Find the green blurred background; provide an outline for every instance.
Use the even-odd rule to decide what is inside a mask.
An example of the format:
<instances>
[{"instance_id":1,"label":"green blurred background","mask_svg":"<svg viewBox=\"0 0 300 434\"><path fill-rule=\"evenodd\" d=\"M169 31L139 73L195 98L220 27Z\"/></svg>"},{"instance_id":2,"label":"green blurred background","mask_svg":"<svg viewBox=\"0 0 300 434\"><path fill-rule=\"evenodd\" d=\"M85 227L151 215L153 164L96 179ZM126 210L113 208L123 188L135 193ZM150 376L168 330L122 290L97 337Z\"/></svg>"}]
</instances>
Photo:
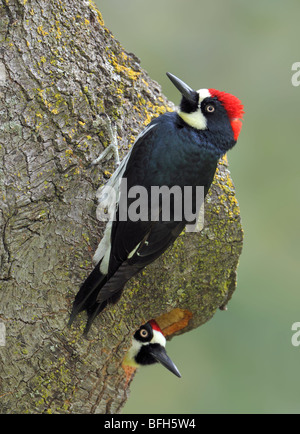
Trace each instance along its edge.
<instances>
[{"instance_id":1,"label":"green blurred background","mask_svg":"<svg viewBox=\"0 0 300 434\"><path fill-rule=\"evenodd\" d=\"M300 411L300 348L291 345L292 323L300 321L299 260L299 228L300 88L292 85L292 64L300 60L299 42L300 38L300 1L263 0L259 1L239 0L150 0L97 0L97 4L107 26L127 51L135 53L152 78L161 84L165 95L178 105L179 94L164 73L169 71L183 79L193 88L212 87L235 94L244 102L246 114L238 145L228 154L231 171L241 211L245 240L238 273L238 287L227 312L218 311L208 323L196 330L174 339L166 345L168 352L182 373L182 378L178 379L160 366L144 368L138 372L132 385L130 397L122 413L283 413Z\"/></svg>"}]
</instances>

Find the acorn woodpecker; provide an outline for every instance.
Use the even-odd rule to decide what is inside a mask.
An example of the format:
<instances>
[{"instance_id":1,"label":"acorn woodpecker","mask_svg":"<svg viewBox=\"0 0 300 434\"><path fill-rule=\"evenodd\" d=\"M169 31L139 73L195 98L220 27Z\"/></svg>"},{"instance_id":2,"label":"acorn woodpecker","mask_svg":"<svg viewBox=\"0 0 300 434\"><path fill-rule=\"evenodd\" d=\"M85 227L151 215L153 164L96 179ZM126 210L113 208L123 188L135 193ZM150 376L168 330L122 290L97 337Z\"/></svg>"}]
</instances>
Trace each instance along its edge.
<instances>
[{"instance_id":1,"label":"acorn woodpecker","mask_svg":"<svg viewBox=\"0 0 300 434\"><path fill-rule=\"evenodd\" d=\"M154 218L152 212L151 194L149 194L149 207L145 218L130 218L129 212L135 203L136 198L128 193L139 188L149 193L155 187L179 188L183 191L187 187L191 187L192 214L194 217L197 199L196 188L202 186L205 197L213 180L219 159L236 144L242 125L241 121L244 111L240 100L231 94L213 89L202 89L195 91L173 74L166 74L182 95L180 106L177 111L165 113L154 119L140 134L132 148L104 187L111 188L115 195L105 195L101 189L98 199L100 204L105 202L113 216L107 223L104 235L93 258L95 268L83 283L75 298L69 324L71 324L78 313L87 310L88 318L85 333L87 333L93 320L106 306L108 302L115 303L119 300L125 283L146 266L155 260L172 244L190 221L185 214L175 215L175 194L170 202L172 210L167 219L163 217L161 200L154 210ZM115 196L111 202L105 200L105 196ZM186 202L182 196L182 206Z\"/></svg>"},{"instance_id":2,"label":"acorn woodpecker","mask_svg":"<svg viewBox=\"0 0 300 434\"><path fill-rule=\"evenodd\" d=\"M165 349L166 341L162 331L155 320L151 320L140 327L135 333L132 341L132 345L125 356L124 365L135 367L150 365L159 362L170 371L178 377L181 377L179 370L168 356Z\"/></svg>"}]
</instances>

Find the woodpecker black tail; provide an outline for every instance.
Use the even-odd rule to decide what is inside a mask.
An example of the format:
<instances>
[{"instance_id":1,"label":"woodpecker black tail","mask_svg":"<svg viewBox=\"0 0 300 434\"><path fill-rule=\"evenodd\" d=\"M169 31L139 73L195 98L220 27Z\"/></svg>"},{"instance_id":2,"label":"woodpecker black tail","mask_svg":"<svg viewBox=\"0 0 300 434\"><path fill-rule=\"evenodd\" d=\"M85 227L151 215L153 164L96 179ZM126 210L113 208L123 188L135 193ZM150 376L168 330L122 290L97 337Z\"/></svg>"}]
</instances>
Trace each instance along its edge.
<instances>
[{"instance_id":1,"label":"woodpecker black tail","mask_svg":"<svg viewBox=\"0 0 300 434\"><path fill-rule=\"evenodd\" d=\"M98 314L104 309L106 305L97 303L97 296L100 289L106 281L106 276L101 273L99 266L96 266L87 278L83 283L74 300L72 312L70 316L69 325L72 324L77 314L83 310L87 310L87 312L90 312L89 316L91 316L93 312L93 308L99 309Z\"/></svg>"},{"instance_id":2,"label":"woodpecker black tail","mask_svg":"<svg viewBox=\"0 0 300 434\"><path fill-rule=\"evenodd\" d=\"M165 250L173 243L185 226L182 222L177 222L172 224L166 225L156 225L150 229L146 242L143 243L144 249L139 245L139 255L133 255L125 261L119 264L115 272L104 274L100 271L102 263L106 258L101 259L87 278L83 283L75 298L72 311L68 325L72 324L77 314L84 310L87 312L88 318L84 334L87 334L95 317L106 307L107 303L115 303L120 299L125 283L147 265L155 260ZM115 262L110 257L110 263Z\"/></svg>"},{"instance_id":3,"label":"woodpecker black tail","mask_svg":"<svg viewBox=\"0 0 300 434\"><path fill-rule=\"evenodd\" d=\"M119 300L125 283L135 274L139 271L138 267L134 273L132 273L135 270L131 269L130 275L127 276L126 271L122 270L122 265L120 268L120 272L113 276L108 280L107 276L102 274L99 270L101 264L97 264L91 273L81 286L75 298L68 326L72 324L77 314L86 309L88 319L84 333L87 334L94 319L106 306L108 302L115 303ZM103 291L99 298L99 293L103 287Z\"/></svg>"},{"instance_id":4,"label":"woodpecker black tail","mask_svg":"<svg viewBox=\"0 0 300 434\"><path fill-rule=\"evenodd\" d=\"M87 332L94 318L106 307L107 303L115 303L120 299L125 283L146 266L155 260L172 244L186 226L197 219L198 201L198 187L203 189L203 198L207 194L213 179L219 159L235 145L241 129L241 119L243 115L243 106L235 96L212 89L202 89L195 91L182 81L173 75L168 73L169 78L182 94L182 99L178 111L161 115L150 123L138 137L134 145L106 185L98 194L100 213L101 207L109 210L110 218L106 226L105 232L94 257L95 268L82 285L75 299L70 320L70 325L79 311L86 310L88 314ZM191 213L186 213L187 204ZM168 209L165 213L165 203Z\"/></svg>"}]
</instances>

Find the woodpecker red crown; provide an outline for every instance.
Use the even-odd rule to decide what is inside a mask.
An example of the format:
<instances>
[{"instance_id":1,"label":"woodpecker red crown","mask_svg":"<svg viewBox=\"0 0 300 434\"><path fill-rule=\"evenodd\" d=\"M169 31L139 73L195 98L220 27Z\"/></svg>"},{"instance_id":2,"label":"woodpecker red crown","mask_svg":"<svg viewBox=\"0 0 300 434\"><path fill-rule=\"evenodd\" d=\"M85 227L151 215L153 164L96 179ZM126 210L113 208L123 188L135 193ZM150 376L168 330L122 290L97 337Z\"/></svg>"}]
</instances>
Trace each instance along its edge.
<instances>
[{"instance_id":1,"label":"woodpecker red crown","mask_svg":"<svg viewBox=\"0 0 300 434\"><path fill-rule=\"evenodd\" d=\"M150 325L151 325L152 329L158 331L163 334L160 328L156 322L156 321L152 319L152 320L149 321Z\"/></svg>"},{"instance_id":2,"label":"woodpecker red crown","mask_svg":"<svg viewBox=\"0 0 300 434\"><path fill-rule=\"evenodd\" d=\"M242 126L242 122L244 111L243 105L239 99L233 95L225 92L214 89L208 89L212 97L217 97L222 104L226 110L228 114L234 135L234 139L237 140Z\"/></svg>"}]
</instances>

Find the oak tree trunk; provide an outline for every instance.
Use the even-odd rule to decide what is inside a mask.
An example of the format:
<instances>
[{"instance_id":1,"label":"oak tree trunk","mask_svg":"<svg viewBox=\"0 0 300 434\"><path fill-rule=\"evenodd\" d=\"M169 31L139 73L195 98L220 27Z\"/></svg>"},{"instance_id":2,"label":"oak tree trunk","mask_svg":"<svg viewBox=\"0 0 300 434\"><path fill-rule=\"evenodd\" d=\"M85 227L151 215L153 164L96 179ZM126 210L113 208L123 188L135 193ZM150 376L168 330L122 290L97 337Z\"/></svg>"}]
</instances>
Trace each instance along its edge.
<instances>
[{"instance_id":1,"label":"oak tree trunk","mask_svg":"<svg viewBox=\"0 0 300 434\"><path fill-rule=\"evenodd\" d=\"M91 1L17 0L0 0L0 239L0 330L6 329L5 346L0 346L0 411L4 413L118 413L126 401L132 377L121 365L133 333L143 321L157 317L167 336L171 337L197 327L210 319L216 310L228 302L236 285L236 269L242 245L242 232L238 205L225 158L220 162L214 183L205 205L205 227L201 232L181 235L174 247L137 277L129 282L119 303L105 310L94 322L88 340L81 337L86 318L82 313L71 329L66 326L73 299L81 283L92 269L92 257L106 224L96 221L96 189L104 183L114 169L113 160L96 167L89 165L109 143L109 119L117 128L121 157L125 155L137 135L153 117L173 108L162 94L159 86L149 78L134 55L126 52L105 27L101 15Z\"/></svg>"}]
</instances>

